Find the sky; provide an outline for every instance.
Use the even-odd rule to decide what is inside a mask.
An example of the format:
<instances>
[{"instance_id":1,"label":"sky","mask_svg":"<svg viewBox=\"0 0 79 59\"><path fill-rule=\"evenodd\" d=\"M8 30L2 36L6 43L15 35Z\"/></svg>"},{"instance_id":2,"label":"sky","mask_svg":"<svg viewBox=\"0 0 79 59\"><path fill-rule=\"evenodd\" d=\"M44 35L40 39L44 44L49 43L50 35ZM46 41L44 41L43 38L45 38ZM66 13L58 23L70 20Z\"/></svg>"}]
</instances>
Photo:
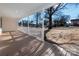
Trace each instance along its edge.
<instances>
[{"instance_id":1,"label":"sky","mask_svg":"<svg viewBox=\"0 0 79 59\"><path fill-rule=\"evenodd\" d=\"M76 19L78 17L79 13L79 4L75 5L74 3L70 4L72 3L66 5L66 8L65 8L61 10L60 10L63 14L68 15L70 15L70 19ZM30 20L34 20L35 23L35 19L34 14L29 16L30 18ZM28 17L24 17L26 18L21 18L24 20L28 20ZM56 17L55 15L54 17Z\"/></svg>"},{"instance_id":2,"label":"sky","mask_svg":"<svg viewBox=\"0 0 79 59\"><path fill-rule=\"evenodd\" d=\"M79 14L79 4L77 5L76 5L73 3L74 4L70 4L66 6L67 8L63 10L62 9L63 14L70 15L71 16L71 20L72 19L78 18L77 17Z\"/></svg>"}]
</instances>

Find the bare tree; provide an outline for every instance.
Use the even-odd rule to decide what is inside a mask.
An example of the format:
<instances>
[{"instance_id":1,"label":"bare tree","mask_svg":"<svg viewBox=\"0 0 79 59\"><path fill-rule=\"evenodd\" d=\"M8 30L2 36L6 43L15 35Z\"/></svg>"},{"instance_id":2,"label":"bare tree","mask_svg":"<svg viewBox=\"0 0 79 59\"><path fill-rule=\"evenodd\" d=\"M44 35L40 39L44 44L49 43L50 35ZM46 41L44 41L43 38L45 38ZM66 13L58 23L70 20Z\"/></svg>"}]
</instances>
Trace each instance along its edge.
<instances>
[{"instance_id":1,"label":"bare tree","mask_svg":"<svg viewBox=\"0 0 79 59\"><path fill-rule=\"evenodd\" d=\"M60 3L54 6L49 7L51 8L46 9L45 13L46 11L46 16L44 17L48 18L49 22L48 20L48 30L45 30L44 33L44 40L50 42L47 38L46 35L50 30L51 28L52 30L52 17L55 13L56 15L56 12L67 7L64 7L68 4ZM58 43L52 42L53 43L57 44Z\"/></svg>"},{"instance_id":2,"label":"bare tree","mask_svg":"<svg viewBox=\"0 0 79 59\"><path fill-rule=\"evenodd\" d=\"M60 20L59 23L60 21L60 26L65 26L66 25L68 20L69 20L70 16L68 15L65 15L61 16Z\"/></svg>"},{"instance_id":3,"label":"bare tree","mask_svg":"<svg viewBox=\"0 0 79 59\"><path fill-rule=\"evenodd\" d=\"M65 5L64 3L60 3L58 4L47 9L46 8L46 12L48 15L46 18L50 19L49 20L48 30L49 29L53 28L52 27L52 15L53 15L58 11L64 8L65 8L66 3Z\"/></svg>"},{"instance_id":4,"label":"bare tree","mask_svg":"<svg viewBox=\"0 0 79 59\"><path fill-rule=\"evenodd\" d=\"M36 22L36 27L38 27L38 26L39 22L38 24L40 17L41 19L41 14L42 13L38 12L35 14Z\"/></svg>"}]
</instances>

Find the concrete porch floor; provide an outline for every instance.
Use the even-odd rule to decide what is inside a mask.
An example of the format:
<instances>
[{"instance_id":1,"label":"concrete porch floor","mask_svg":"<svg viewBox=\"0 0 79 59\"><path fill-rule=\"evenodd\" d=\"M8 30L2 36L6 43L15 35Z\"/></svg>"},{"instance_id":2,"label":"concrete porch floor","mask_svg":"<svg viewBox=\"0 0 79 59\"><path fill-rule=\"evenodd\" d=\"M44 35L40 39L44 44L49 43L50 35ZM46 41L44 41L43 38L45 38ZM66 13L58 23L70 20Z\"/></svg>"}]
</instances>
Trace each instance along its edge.
<instances>
[{"instance_id":1,"label":"concrete porch floor","mask_svg":"<svg viewBox=\"0 0 79 59\"><path fill-rule=\"evenodd\" d=\"M8 55L29 55L35 51L36 48L37 50L37 48L41 43L41 41L36 40L36 38L23 33L19 31L15 31L17 32L3 32L1 36L0 37L0 55L8 56L6 55L10 56Z\"/></svg>"},{"instance_id":2,"label":"concrete porch floor","mask_svg":"<svg viewBox=\"0 0 79 59\"><path fill-rule=\"evenodd\" d=\"M0 56L47 56L45 55L50 56L58 56L71 55L63 49L58 46L57 45L45 42L43 42L39 40L34 37L24 33L20 32L21 31L12 32L8 31L10 32L3 32L1 36L0 34Z\"/></svg>"}]
</instances>

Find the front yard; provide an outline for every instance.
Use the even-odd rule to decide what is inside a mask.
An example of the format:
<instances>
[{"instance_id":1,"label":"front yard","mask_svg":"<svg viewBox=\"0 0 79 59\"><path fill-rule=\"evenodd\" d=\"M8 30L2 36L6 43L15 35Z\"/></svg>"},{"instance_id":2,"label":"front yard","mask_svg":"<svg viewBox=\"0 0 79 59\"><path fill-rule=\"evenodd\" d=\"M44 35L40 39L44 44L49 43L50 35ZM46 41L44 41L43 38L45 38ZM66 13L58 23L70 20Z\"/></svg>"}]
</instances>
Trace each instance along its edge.
<instances>
[{"instance_id":1,"label":"front yard","mask_svg":"<svg viewBox=\"0 0 79 59\"><path fill-rule=\"evenodd\" d=\"M78 55L79 55L79 50L78 52L79 48L79 27L60 27L56 28L52 28L46 35L48 39L49 40L53 42L59 43L57 44L66 50L66 51L74 54L75 56L75 54Z\"/></svg>"}]
</instances>

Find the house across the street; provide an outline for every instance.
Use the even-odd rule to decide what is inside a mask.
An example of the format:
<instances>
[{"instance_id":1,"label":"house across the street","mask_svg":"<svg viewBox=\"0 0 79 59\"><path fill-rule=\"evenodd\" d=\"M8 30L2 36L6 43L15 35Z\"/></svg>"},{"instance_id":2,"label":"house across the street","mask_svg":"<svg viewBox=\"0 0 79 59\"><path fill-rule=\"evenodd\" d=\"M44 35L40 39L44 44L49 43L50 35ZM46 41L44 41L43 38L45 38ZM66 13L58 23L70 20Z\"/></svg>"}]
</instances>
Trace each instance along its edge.
<instances>
[{"instance_id":1,"label":"house across the street","mask_svg":"<svg viewBox=\"0 0 79 59\"><path fill-rule=\"evenodd\" d=\"M79 19L72 19L71 22L72 25L75 26L79 26Z\"/></svg>"}]
</instances>

